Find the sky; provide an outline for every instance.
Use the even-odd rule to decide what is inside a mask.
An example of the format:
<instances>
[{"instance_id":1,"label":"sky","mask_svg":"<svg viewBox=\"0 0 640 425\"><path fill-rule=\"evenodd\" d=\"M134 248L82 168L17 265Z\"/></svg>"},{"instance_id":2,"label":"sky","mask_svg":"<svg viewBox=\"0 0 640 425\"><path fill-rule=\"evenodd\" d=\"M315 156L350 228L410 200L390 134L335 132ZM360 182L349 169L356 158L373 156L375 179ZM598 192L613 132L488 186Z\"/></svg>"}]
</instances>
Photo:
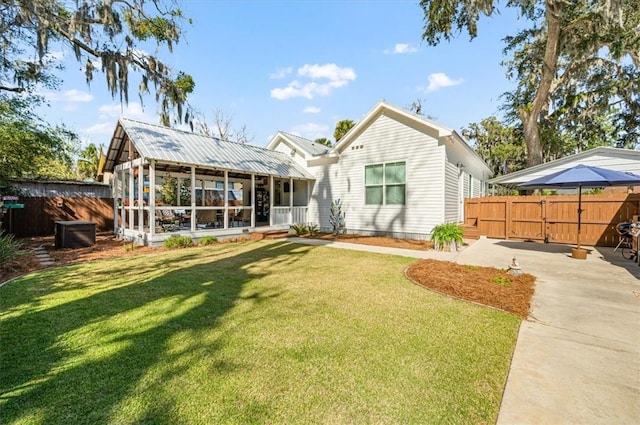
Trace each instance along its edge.
<instances>
[{"instance_id":1,"label":"sky","mask_svg":"<svg viewBox=\"0 0 640 425\"><path fill-rule=\"evenodd\" d=\"M284 131L311 139L325 137L332 140L336 122L345 118L359 122L381 99L403 108L420 98L424 112L442 125L459 131L467 125L499 112L500 95L515 85L506 79L502 61L503 38L526 25L510 10L480 21L478 37L471 41L466 33L432 48L422 40L423 14L418 1L393 0L329 1L277 1L273 0L233 1L179 0L183 14L192 19L192 24L185 23L183 37L170 54L163 50L157 51L161 58L176 71L181 70L193 76L196 86L188 102L212 124L215 109L232 118L232 127L246 126L256 146L265 146L277 131ZM81 66L69 57L64 71L59 74L64 82L58 92L46 93L51 107L40 112L52 124L63 123L79 134L84 145L91 143L107 147L119 116L158 124L157 108L152 98L146 99L143 108L136 93L137 79L130 78L130 102L126 106L111 97L102 74L95 73L91 86L87 86ZM143 46L153 54L155 46Z\"/></svg>"}]
</instances>

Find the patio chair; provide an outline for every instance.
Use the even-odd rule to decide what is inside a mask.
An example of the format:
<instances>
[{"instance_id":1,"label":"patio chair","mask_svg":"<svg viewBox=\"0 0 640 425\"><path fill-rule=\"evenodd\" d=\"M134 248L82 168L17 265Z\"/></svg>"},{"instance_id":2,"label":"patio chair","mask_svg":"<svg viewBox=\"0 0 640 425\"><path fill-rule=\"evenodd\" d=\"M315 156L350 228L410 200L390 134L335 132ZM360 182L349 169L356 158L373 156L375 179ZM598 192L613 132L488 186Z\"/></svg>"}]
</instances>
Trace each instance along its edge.
<instances>
[{"instance_id":1,"label":"patio chair","mask_svg":"<svg viewBox=\"0 0 640 425\"><path fill-rule=\"evenodd\" d=\"M172 211L167 209L156 209L156 219L159 225L167 225L171 224L171 225L175 223L176 218Z\"/></svg>"}]
</instances>

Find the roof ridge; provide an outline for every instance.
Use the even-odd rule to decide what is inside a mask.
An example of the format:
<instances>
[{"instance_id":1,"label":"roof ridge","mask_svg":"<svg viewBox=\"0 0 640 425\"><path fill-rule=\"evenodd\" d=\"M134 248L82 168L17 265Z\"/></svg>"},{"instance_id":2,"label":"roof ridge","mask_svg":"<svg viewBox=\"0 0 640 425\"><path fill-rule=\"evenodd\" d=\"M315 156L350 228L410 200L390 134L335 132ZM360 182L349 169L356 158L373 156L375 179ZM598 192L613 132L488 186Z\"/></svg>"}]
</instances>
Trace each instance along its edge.
<instances>
[{"instance_id":1,"label":"roof ridge","mask_svg":"<svg viewBox=\"0 0 640 425\"><path fill-rule=\"evenodd\" d=\"M294 134L289 132L283 131L280 132L283 133L283 134L296 137L309 142L311 143L315 143L315 141L313 141L310 139Z\"/></svg>"},{"instance_id":2,"label":"roof ridge","mask_svg":"<svg viewBox=\"0 0 640 425\"><path fill-rule=\"evenodd\" d=\"M225 143L231 143L255 149L267 151L271 152L269 149L247 143L242 143L237 141L225 140L221 139L217 137L180 129L170 127L162 126L164 125L150 123L125 117L122 117L118 120L124 120L129 121L140 124L156 127L166 131L166 130L183 133L184 134L200 137L211 139Z\"/></svg>"}]
</instances>

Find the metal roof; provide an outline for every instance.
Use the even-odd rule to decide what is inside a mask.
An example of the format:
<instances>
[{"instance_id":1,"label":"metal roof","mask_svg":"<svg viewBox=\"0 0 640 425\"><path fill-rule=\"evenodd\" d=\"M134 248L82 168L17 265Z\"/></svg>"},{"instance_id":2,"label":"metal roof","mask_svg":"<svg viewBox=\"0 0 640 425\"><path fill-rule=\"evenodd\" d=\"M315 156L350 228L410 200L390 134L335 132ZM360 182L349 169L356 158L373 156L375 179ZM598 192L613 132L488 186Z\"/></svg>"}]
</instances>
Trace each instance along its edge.
<instances>
[{"instance_id":1,"label":"metal roof","mask_svg":"<svg viewBox=\"0 0 640 425\"><path fill-rule=\"evenodd\" d=\"M505 186L514 186L528 181L580 163L615 169L619 171L629 171L637 173L636 168L620 167L615 167L608 163L603 163L602 158L606 157L619 158L621 162L633 162L637 163L640 159L640 151L626 149L601 146L588 150L520 170L489 180L489 184L497 184Z\"/></svg>"},{"instance_id":2,"label":"metal roof","mask_svg":"<svg viewBox=\"0 0 640 425\"><path fill-rule=\"evenodd\" d=\"M318 143L316 143L308 139L290 133L282 132L281 130L282 135L309 153L313 156L323 155L329 151L331 147Z\"/></svg>"},{"instance_id":3,"label":"metal roof","mask_svg":"<svg viewBox=\"0 0 640 425\"><path fill-rule=\"evenodd\" d=\"M126 134L140 156L144 159L210 168L249 173L306 179L315 179L312 175L285 154L250 145L220 140L220 139L189 132L141 122L121 117L118 124ZM125 143L124 134L116 128L107 157L107 169L113 169L118 159L117 152L123 152L122 147L117 145Z\"/></svg>"}]
</instances>

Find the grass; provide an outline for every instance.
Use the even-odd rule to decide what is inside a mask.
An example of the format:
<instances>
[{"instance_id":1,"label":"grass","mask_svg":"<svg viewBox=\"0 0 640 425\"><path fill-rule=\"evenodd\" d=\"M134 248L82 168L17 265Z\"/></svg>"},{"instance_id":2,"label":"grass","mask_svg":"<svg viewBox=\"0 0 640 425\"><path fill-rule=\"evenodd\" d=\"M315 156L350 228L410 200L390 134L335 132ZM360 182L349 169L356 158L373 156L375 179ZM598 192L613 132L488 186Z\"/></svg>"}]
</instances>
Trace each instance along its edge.
<instances>
[{"instance_id":1,"label":"grass","mask_svg":"<svg viewBox=\"0 0 640 425\"><path fill-rule=\"evenodd\" d=\"M198 423L495 423L520 320L511 315L461 302L429 292L409 282L402 273L412 259L281 242L264 241L217 245L93 262L35 273L0 287L0 423L48 424L53 423Z\"/></svg>"}]
</instances>

